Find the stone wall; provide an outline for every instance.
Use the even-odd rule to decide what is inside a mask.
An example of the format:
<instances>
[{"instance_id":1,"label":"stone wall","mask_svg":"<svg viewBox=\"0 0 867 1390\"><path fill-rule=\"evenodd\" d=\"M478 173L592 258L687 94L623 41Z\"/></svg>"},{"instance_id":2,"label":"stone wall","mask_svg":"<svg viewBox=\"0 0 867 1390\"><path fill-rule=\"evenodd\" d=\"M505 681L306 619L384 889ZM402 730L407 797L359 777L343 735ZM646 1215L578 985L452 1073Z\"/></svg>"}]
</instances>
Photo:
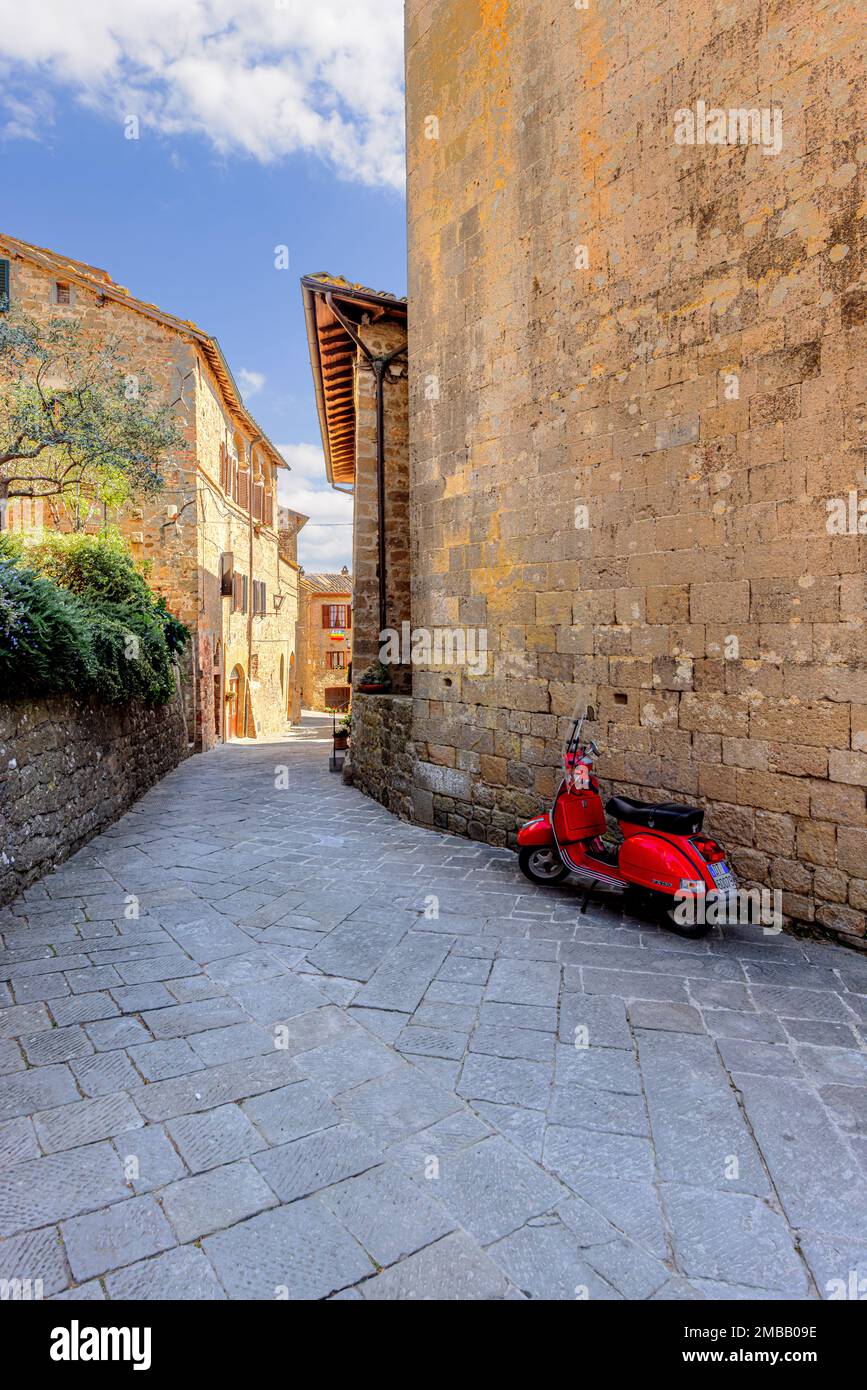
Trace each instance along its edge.
<instances>
[{"instance_id":1,"label":"stone wall","mask_svg":"<svg viewBox=\"0 0 867 1390\"><path fill-rule=\"evenodd\" d=\"M71 697L57 696L34 702L0 703L0 904L7 902L56 864L62 862L102 829L117 819L139 796L187 756L188 742L182 701L178 694L168 705L156 708L137 704L116 707L75 701Z\"/></svg>"},{"instance_id":2,"label":"stone wall","mask_svg":"<svg viewBox=\"0 0 867 1390\"><path fill-rule=\"evenodd\" d=\"M410 282L410 447L414 626L461 622L486 628L492 657L487 675L416 671L413 744L455 794L438 811L496 842L550 795L568 717L579 701L592 705L606 783L630 795L701 803L744 881L782 890L786 913L849 938L863 938L867 921L867 484L855 434L864 399L864 293L858 282L859 98L864 82L854 6L809 8L792 0L699 8L690 0L654 7L595 0L584 10L558 0L406 0ZM674 131L702 102L712 109L758 108L781 116L781 144L677 142Z\"/></svg>"},{"instance_id":3,"label":"stone wall","mask_svg":"<svg viewBox=\"0 0 867 1390\"><path fill-rule=\"evenodd\" d=\"M366 695L355 692L353 696L351 748L346 774L355 786L403 818L427 821L432 817L432 805L428 805L426 796L414 786L415 755L411 740L412 698L399 695Z\"/></svg>"}]
</instances>

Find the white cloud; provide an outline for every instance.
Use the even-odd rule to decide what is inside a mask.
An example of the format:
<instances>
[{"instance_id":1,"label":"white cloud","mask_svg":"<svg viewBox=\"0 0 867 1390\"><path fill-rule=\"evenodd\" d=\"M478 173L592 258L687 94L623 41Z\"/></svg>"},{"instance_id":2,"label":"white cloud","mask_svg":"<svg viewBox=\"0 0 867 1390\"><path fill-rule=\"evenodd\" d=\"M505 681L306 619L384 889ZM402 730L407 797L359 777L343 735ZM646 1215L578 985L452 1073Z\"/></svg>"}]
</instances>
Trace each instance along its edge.
<instances>
[{"instance_id":1,"label":"white cloud","mask_svg":"<svg viewBox=\"0 0 867 1390\"><path fill-rule=\"evenodd\" d=\"M324 485L326 480L324 456L322 448L318 445L302 443L278 445L279 451L287 461L291 470L291 481L297 484L299 477Z\"/></svg>"},{"instance_id":2,"label":"white cloud","mask_svg":"<svg viewBox=\"0 0 867 1390\"><path fill-rule=\"evenodd\" d=\"M20 0L0 0L0 102L21 101L34 85L68 87L82 103L120 122L130 113L140 117L143 139L150 128L166 134L202 134L220 153L241 152L267 163L299 151L322 158L344 178L368 184L403 188L403 5L400 0L180 0L74 0L42 0L25 7Z\"/></svg>"},{"instance_id":3,"label":"white cloud","mask_svg":"<svg viewBox=\"0 0 867 1390\"><path fill-rule=\"evenodd\" d=\"M352 564L352 539L353 499L351 495L334 490L326 483L323 453L320 446L302 443L279 445L280 451L290 465L291 473L280 472L278 483L279 501L311 518L299 535L299 561L308 572L333 571Z\"/></svg>"},{"instance_id":4,"label":"white cloud","mask_svg":"<svg viewBox=\"0 0 867 1390\"><path fill-rule=\"evenodd\" d=\"M2 96L2 114L0 114L0 138L39 141L54 122L54 105L48 93L34 92L23 93L19 96L12 91Z\"/></svg>"},{"instance_id":5,"label":"white cloud","mask_svg":"<svg viewBox=\"0 0 867 1390\"><path fill-rule=\"evenodd\" d=\"M241 389L242 396L246 400L252 397L262 390L267 379L263 373L241 368L237 374L238 384Z\"/></svg>"}]
</instances>

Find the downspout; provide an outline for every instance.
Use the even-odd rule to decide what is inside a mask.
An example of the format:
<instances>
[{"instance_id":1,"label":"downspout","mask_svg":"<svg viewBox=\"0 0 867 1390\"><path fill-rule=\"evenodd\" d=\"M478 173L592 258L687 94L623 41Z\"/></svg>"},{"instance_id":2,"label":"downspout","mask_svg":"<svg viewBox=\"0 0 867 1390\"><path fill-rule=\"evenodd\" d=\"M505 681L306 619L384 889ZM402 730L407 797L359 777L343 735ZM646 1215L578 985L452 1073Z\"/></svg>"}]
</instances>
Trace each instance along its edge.
<instances>
[{"instance_id":1,"label":"downspout","mask_svg":"<svg viewBox=\"0 0 867 1390\"><path fill-rule=\"evenodd\" d=\"M372 367L375 379L377 496L378 518L378 570L379 626L381 635L387 623L386 586L386 537L385 514L384 440L384 384L389 364L397 357L407 352L407 346L398 348L390 353L377 356L367 347L353 325L334 304L333 295L329 292L325 297L328 307L364 355Z\"/></svg>"},{"instance_id":2,"label":"downspout","mask_svg":"<svg viewBox=\"0 0 867 1390\"><path fill-rule=\"evenodd\" d=\"M249 552L248 581L247 642L247 670L245 687L244 718L244 738L248 737L249 715L251 704L251 692L253 631L253 575L254 553L254 529L252 505L253 495L253 450L264 437L260 434L251 440L248 449L249 466L248 489Z\"/></svg>"}]
</instances>

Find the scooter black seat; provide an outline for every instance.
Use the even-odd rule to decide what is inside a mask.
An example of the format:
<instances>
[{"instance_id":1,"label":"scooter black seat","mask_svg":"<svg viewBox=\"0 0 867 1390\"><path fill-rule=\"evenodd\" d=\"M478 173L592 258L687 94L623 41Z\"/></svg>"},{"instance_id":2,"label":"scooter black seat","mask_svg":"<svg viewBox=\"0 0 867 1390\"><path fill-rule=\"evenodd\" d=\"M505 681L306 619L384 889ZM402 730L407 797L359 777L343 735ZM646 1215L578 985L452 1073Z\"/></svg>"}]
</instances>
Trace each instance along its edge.
<instances>
[{"instance_id":1,"label":"scooter black seat","mask_svg":"<svg viewBox=\"0 0 867 1390\"><path fill-rule=\"evenodd\" d=\"M704 809L675 803L649 803L623 796L616 796L609 799L606 805L606 812L618 820L671 834L692 835L699 833L703 827Z\"/></svg>"}]
</instances>

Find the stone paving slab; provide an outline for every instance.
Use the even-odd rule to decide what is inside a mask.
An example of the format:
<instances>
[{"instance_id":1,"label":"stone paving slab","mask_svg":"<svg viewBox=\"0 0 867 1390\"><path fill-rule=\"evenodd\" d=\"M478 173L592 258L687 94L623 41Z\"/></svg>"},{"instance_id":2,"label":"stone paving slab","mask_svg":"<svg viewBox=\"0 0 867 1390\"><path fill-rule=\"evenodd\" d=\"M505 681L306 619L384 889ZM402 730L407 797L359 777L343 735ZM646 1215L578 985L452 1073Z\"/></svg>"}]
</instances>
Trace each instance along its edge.
<instances>
[{"instance_id":1,"label":"stone paving slab","mask_svg":"<svg viewBox=\"0 0 867 1390\"><path fill-rule=\"evenodd\" d=\"M867 1264L867 957L838 945L727 927L693 943L598 904L583 913L577 888L536 889L520 877L512 853L402 823L327 773L328 741L314 719L302 732L268 744L225 747L182 764L113 826L0 912L0 1279L42 1279L46 1298L99 1299L769 1299L829 1297ZM274 766L289 764L289 786L275 787ZM139 898L139 920L123 916L130 893Z\"/></svg>"}]
</instances>

